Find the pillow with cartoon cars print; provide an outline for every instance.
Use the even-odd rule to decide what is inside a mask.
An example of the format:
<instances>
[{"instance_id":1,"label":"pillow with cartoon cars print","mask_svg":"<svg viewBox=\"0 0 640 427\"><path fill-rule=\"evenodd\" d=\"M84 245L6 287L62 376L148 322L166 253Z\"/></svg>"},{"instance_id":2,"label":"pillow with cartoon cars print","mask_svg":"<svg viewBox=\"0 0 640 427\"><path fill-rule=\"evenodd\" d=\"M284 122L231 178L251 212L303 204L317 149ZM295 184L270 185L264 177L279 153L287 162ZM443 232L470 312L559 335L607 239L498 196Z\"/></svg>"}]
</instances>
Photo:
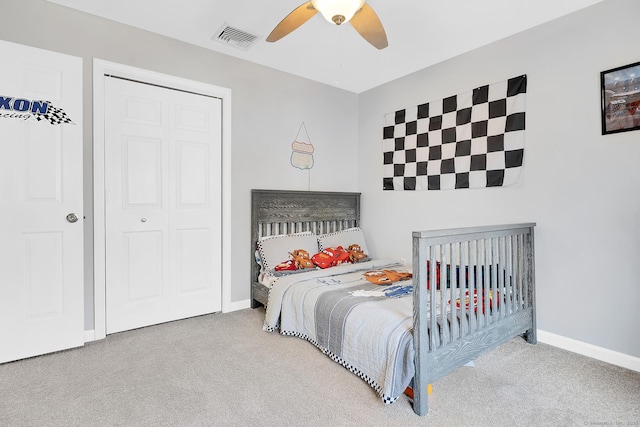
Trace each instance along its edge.
<instances>
[{"instance_id":1,"label":"pillow with cartoon cars print","mask_svg":"<svg viewBox=\"0 0 640 427\"><path fill-rule=\"evenodd\" d=\"M285 272L289 273L302 271L306 269L311 269L315 268L315 267L307 250L301 249L296 249L289 253L290 258L276 265L274 269L275 273Z\"/></svg>"},{"instance_id":2,"label":"pillow with cartoon cars print","mask_svg":"<svg viewBox=\"0 0 640 427\"><path fill-rule=\"evenodd\" d=\"M358 227L351 228L335 232L319 235L318 238L319 250L321 251L327 248L335 248L339 246L346 248L353 245L358 245L364 254L370 255L367 246L363 231Z\"/></svg>"},{"instance_id":3,"label":"pillow with cartoon cars print","mask_svg":"<svg viewBox=\"0 0 640 427\"><path fill-rule=\"evenodd\" d=\"M309 265L301 260L304 258L302 250L308 254L315 254L319 249L316 235L310 232L304 232L287 235L277 235L260 238L257 243L257 246L262 266L265 272L273 273L277 271L286 271L289 273L299 268L295 264L295 260L292 255L295 251L298 259L298 265ZM289 261L293 261L291 265L287 265Z\"/></svg>"}]
</instances>

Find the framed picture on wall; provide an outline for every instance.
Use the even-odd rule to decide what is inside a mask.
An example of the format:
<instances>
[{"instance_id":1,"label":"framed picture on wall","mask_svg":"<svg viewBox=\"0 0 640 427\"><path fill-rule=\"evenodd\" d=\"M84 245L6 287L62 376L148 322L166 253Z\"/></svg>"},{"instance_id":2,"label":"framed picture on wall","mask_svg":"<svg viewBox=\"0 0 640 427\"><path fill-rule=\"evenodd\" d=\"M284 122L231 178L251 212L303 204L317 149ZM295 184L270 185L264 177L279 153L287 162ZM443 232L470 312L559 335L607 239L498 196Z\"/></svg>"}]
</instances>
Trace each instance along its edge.
<instances>
[{"instance_id":1,"label":"framed picture on wall","mask_svg":"<svg viewBox=\"0 0 640 427\"><path fill-rule=\"evenodd\" d=\"M601 93L602 135L640 129L640 62L623 66L601 72Z\"/></svg>"}]
</instances>

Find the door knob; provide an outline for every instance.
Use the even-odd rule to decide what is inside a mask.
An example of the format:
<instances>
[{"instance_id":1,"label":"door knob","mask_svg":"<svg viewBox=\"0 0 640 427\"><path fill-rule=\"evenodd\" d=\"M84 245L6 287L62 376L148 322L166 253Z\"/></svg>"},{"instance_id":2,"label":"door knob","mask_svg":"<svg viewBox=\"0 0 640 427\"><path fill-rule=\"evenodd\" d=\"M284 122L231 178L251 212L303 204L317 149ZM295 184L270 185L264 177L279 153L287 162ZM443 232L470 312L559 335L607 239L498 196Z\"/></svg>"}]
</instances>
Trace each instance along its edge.
<instances>
[{"instance_id":1,"label":"door knob","mask_svg":"<svg viewBox=\"0 0 640 427\"><path fill-rule=\"evenodd\" d=\"M75 213L71 213L66 216L66 220L71 223L74 223L78 221L78 218Z\"/></svg>"}]
</instances>

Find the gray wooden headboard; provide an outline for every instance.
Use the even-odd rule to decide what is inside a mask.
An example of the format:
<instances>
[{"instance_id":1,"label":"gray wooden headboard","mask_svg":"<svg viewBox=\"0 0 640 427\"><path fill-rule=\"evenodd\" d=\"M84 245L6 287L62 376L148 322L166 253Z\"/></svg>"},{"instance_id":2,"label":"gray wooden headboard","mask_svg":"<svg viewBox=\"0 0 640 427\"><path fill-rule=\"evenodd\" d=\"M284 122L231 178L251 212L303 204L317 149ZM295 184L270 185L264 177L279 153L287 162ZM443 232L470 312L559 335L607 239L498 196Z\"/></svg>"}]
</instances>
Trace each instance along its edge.
<instances>
[{"instance_id":1,"label":"gray wooden headboard","mask_svg":"<svg viewBox=\"0 0 640 427\"><path fill-rule=\"evenodd\" d=\"M259 268L255 260L256 243L260 237L309 231L319 234L334 232L360 225L360 193L274 190L252 190L251 217L251 270L252 308L261 304L266 305L267 295L267 289L257 283Z\"/></svg>"}]
</instances>

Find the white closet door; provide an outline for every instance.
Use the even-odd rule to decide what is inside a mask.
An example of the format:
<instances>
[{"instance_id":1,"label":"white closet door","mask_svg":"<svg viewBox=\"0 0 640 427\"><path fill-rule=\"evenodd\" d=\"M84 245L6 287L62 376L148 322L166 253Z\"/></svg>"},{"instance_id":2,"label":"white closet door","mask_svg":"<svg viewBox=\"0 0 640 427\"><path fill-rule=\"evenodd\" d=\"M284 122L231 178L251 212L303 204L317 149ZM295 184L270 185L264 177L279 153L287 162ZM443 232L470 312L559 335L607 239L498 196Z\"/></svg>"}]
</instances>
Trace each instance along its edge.
<instances>
[{"instance_id":1,"label":"white closet door","mask_svg":"<svg viewBox=\"0 0 640 427\"><path fill-rule=\"evenodd\" d=\"M0 69L0 152L0 363L84 345L83 231L82 122L82 59L16 44L0 41L0 56L4 64ZM75 124L53 124L46 120L36 121L26 103L34 101L51 101L46 111L51 112L51 106L62 109ZM66 219L72 213L78 220L72 223Z\"/></svg>"},{"instance_id":2,"label":"white closet door","mask_svg":"<svg viewBox=\"0 0 640 427\"><path fill-rule=\"evenodd\" d=\"M107 334L208 313L221 310L221 103L219 99L111 77L105 77L105 93L106 295L106 316Z\"/></svg>"}]
</instances>

